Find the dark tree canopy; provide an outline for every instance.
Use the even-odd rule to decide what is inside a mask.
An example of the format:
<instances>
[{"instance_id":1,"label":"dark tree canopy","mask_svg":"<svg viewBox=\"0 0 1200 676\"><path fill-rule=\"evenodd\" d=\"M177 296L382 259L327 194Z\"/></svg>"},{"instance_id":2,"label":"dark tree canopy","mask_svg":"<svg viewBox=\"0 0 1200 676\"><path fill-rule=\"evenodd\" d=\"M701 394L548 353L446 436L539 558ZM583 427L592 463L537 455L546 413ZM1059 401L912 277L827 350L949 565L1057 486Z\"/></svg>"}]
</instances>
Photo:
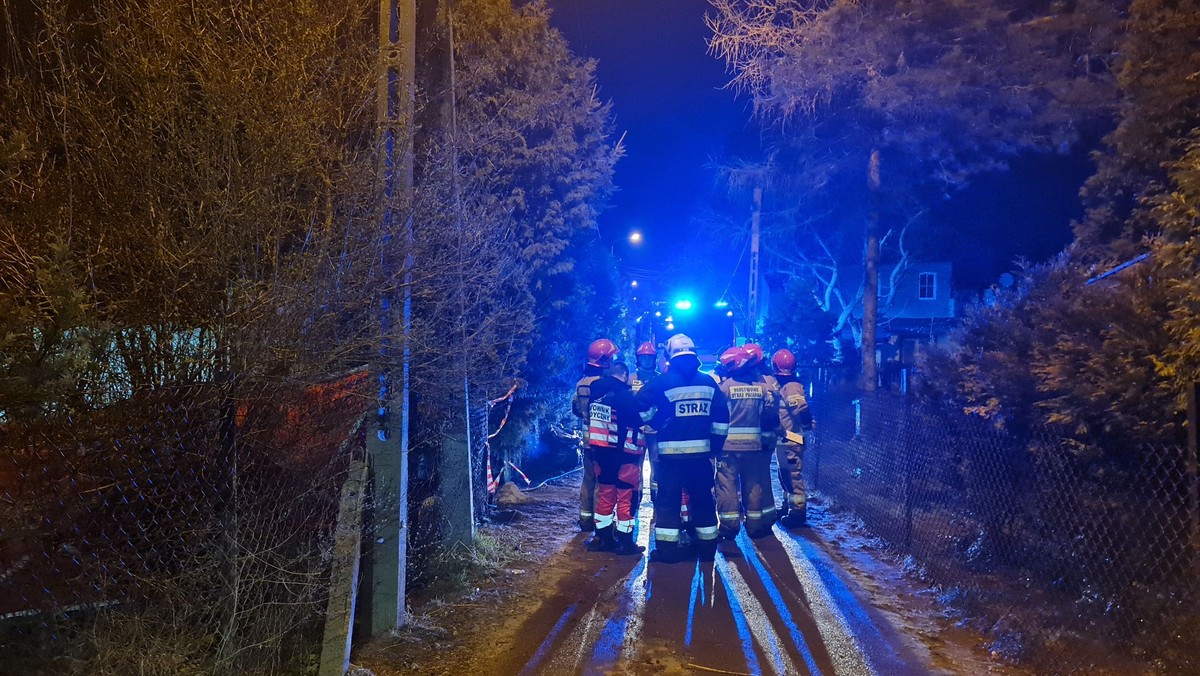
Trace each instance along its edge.
<instances>
[{"instance_id":1,"label":"dark tree canopy","mask_svg":"<svg viewBox=\"0 0 1200 676\"><path fill-rule=\"evenodd\" d=\"M980 172L1004 167L1007 159L1026 151L1065 149L1076 140L1082 127L1110 113L1113 104L1111 67L1120 20L1115 2L1037 3L952 0L713 0L711 50L729 63L735 87L750 94L760 115L776 124L785 154L793 158L781 163L793 203L828 202L831 187L850 209L835 205L821 218L838 229L857 230L865 225L866 239L862 293L864 385L873 384L878 265L889 255L880 248L888 232L922 210L922 205Z\"/></svg>"}]
</instances>

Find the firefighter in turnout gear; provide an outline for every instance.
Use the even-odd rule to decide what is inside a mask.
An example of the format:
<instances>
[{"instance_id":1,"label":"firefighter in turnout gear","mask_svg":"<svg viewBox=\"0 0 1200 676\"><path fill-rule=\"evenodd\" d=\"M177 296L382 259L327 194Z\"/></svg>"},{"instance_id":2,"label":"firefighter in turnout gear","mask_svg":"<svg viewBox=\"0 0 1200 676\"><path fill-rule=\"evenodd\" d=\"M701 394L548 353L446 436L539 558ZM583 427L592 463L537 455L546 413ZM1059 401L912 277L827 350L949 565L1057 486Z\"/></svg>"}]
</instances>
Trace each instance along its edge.
<instances>
[{"instance_id":1,"label":"firefighter in turnout gear","mask_svg":"<svg viewBox=\"0 0 1200 676\"><path fill-rule=\"evenodd\" d=\"M612 363L618 351L614 343L610 340L603 338L594 341L589 345L587 360L584 375L577 383L572 405L572 412L582 420L584 428L581 456L583 472L580 494L579 527L581 531L592 531L594 526L595 477L591 446L587 442L587 431L589 411L591 400L590 387Z\"/></svg>"},{"instance_id":2,"label":"firefighter in turnout gear","mask_svg":"<svg viewBox=\"0 0 1200 676\"><path fill-rule=\"evenodd\" d=\"M636 366L635 375L630 384L635 395L644 384L657 375L657 353L653 343L647 341L640 344L636 350Z\"/></svg>"},{"instance_id":3,"label":"firefighter in turnout gear","mask_svg":"<svg viewBox=\"0 0 1200 676\"><path fill-rule=\"evenodd\" d=\"M731 348L720 356L730 376L719 384L727 402L729 413L729 432L722 452L717 455L716 500L721 536L730 540L738 534L744 516L747 533L753 538L768 535L777 515L772 493L771 458L777 421L778 391L757 370L750 353L743 348Z\"/></svg>"},{"instance_id":4,"label":"firefighter in turnout gear","mask_svg":"<svg viewBox=\"0 0 1200 676\"><path fill-rule=\"evenodd\" d=\"M696 536L696 552L701 560L712 560L715 555L718 535L713 493L713 454L722 449L728 429L728 411L723 394L711 377L699 370L700 363L692 340L684 334L676 334L667 341L668 372L661 374L642 387L637 396L641 406L653 414L651 424L657 432L659 467L658 489L655 507L654 549L650 560L666 563L679 562L691 557L681 545L681 503L684 489L689 494L692 520Z\"/></svg>"},{"instance_id":5,"label":"firefighter in turnout gear","mask_svg":"<svg viewBox=\"0 0 1200 676\"><path fill-rule=\"evenodd\" d=\"M639 484L645 446L641 437L641 427L650 414L643 414L628 384L628 368L618 361L607 369L604 375L592 383L589 411L589 444L591 448L597 483L595 505L595 532L587 546L588 551L613 551L620 555L641 554L644 549L633 542L635 515L632 509L634 492Z\"/></svg>"},{"instance_id":6,"label":"firefighter in turnout gear","mask_svg":"<svg viewBox=\"0 0 1200 676\"><path fill-rule=\"evenodd\" d=\"M789 529L806 524L806 496L802 475L802 464L805 436L814 426L802 384L795 376L795 357L789 350L781 349L772 356L772 364L780 386L779 403L779 428L775 451L778 462L778 474L780 483L784 490L784 501L781 511L781 524Z\"/></svg>"},{"instance_id":7,"label":"firefighter in turnout gear","mask_svg":"<svg viewBox=\"0 0 1200 676\"><path fill-rule=\"evenodd\" d=\"M634 377L630 383L633 393L636 395L644 385L657 375L657 352L654 343L647 341L640 344L636 350L636 368ZM646 446L648 458L642 462L649 461L651 470L649 486L652 500L657 490L655 475L657 460L657 452L653 427L646 425L642 429L643 438ZM640 507L643 487L640 482L634 493L633 510L635 517Z\"/></svg>"}]
</instances>

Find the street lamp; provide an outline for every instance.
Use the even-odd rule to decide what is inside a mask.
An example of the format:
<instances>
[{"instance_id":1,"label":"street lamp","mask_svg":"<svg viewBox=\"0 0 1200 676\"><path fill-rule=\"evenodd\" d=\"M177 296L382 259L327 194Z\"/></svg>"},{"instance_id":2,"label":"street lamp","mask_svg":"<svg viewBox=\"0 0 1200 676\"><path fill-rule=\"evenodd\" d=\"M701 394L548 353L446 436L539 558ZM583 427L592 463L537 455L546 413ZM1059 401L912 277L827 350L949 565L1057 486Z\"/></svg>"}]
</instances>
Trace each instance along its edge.
<instances>
[{"instance_id":1,"label":"street lamp","mask_svg":"<svg viewBox=\"0 0 1200 676\"><path fill-rule=\"evenodd\" d=\"M634 230L629 234L628 239L629 243L633 245L640 245L643 241L643 235L640 231Z\"/></svg>"}]
</instances>

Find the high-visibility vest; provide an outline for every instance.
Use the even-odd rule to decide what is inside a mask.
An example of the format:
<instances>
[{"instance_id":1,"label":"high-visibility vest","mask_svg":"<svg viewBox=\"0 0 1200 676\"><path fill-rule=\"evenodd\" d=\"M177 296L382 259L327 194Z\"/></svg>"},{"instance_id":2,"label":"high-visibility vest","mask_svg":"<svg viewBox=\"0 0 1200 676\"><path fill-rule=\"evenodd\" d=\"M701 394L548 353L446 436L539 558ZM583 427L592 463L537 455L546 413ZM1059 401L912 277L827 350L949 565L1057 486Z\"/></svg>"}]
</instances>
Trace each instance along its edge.
<instances>
[{"instance_id":1,"label":"high-visibility vest","mask_svg":"<svg viewBox=\"0 0 1200 676\"><path fill-rule=\"evenodd\" d=\"M619 440L617 435L618 431L615 411L609 405L599 402L591 402L589 410L588 443L596 447L617 447Z\"/></svg>"}]
</instances>

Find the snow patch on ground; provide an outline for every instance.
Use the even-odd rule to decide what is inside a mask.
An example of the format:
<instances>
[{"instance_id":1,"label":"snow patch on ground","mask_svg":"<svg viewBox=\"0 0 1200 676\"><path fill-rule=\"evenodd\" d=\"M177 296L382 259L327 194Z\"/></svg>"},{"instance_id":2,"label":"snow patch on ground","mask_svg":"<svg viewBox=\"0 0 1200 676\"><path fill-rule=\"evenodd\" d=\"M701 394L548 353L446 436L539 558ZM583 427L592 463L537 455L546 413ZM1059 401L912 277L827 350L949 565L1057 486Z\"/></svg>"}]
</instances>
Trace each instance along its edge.
<instances>
[{"instance_id":1,"label":"snow patch on ground","mask_svg":"<svg viewBox=\"0 0 1200 676\"><path fill-rule=\"evenodd\" d=\"M1022 638L1000 631L992 636L1002 637L990 641L970 627L970 623L956 607L965 593L962 589L938 587L930 584L925 570L913 557L899 555L888 548L882 540L870 533L863 522L851 513L832 510L827 497L815 492L808 497L808 521L813 530L827 545L826 550L856 581L867 593L869 602L886 615L889 621L930 655L933 666L944 674L1025 674L1030 673L1004 662L1017 656Z\"/></svg>"}]
</instances>

